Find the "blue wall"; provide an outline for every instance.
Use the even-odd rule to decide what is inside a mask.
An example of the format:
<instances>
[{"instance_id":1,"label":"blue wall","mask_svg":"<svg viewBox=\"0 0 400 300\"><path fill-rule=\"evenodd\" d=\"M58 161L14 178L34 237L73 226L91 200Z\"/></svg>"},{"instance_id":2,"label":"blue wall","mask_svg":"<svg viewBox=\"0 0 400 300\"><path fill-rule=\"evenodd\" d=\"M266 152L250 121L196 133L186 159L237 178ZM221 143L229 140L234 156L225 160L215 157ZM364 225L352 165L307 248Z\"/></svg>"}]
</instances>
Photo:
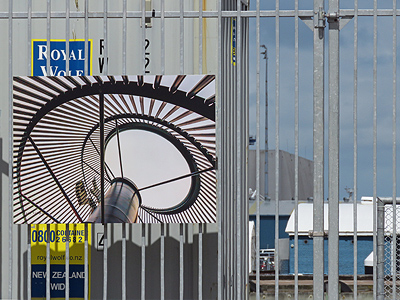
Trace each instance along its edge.
<instances>
[{"instance_id":1,"label":"blue wall","mask_svg":"<svg viewBox=\"0 0 400 300\"><path fill-rule=\"evenodd\" d=\"M339 274L344 275L349 274L353 274L353 237L340 237L339 242ZM313 240L304 236L299 236L299 262L298 260L299 273L305 274L309 274L313 273ZM372 237L358 237L357 244L357 270L358 274L364 274L364 259L373 251L373 242ZM290 237L290 245L289 269L289 273L294 273L294 246L294 237ZM324 256L325 260L324 265L324 273L328 274L328 240L325 238L324 247Z\"/></svg>"},{"instance_id":2,"label":"blue wall","mask_svg":"<svg viewBox=\"0 0 400 300\"><path fill-rule=\"evenodd\" d=\"M260 248L262 249L275 248L274 240L275 238L275 216L260 216ZM279 238L289 238L289 235L285 231L288 219L289 219L289 215L286 216L282 214L279 218ZM256 217L252 214L249 219L256 223Z\"/></svg>"}]
</instances>

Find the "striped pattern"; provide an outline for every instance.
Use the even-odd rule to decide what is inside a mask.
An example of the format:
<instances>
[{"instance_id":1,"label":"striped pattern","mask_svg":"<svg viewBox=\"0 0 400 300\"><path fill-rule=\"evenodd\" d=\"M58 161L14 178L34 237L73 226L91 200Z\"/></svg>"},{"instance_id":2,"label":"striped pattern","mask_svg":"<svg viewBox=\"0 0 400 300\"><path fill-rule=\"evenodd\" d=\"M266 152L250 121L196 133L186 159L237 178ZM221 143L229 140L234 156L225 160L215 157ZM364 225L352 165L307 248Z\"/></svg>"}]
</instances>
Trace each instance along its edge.
<instances>
[{"instance_id":1,"label":"striped pattern","mask_svg":"<svg viewBox=\"0 0 400 300\"><path fill-rule=\"evenodd\" d=\"M209 170L200 173L200 189L193 204L183 211L164 213L151 207L142 206L139 210L139 222L148 223L160 222L167 223L208 223L216 221L215 122L215 77L212 75L180 76L107 76L53 77L15 77L13 83L14 185L14 223L78 223L86 220L91 213L91 206L99 205L96 196L96 186L100 188L100 166L99 93L104 93L104 138L116 131L117 126L140 123L162 130L179 141L190 153L198 171ZM80 205L76 193L76 185L83 180L89 205ZM114 175L106 164L105 190L107 190Z\"/></svg>"}]
</instances>

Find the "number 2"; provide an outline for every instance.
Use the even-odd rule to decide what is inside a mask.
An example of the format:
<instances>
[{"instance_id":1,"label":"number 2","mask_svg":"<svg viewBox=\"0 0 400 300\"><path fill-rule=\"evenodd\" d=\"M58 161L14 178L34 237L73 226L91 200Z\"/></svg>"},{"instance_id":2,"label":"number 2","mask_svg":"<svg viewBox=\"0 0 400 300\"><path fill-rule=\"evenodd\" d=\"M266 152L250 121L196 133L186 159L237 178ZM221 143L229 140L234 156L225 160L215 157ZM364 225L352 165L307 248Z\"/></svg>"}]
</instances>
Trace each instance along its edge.
<instances>
[{"instance_id":1,"label":"number 2","mask_svg":"<svg viewBox=\"0 0 400 300\"><path fill-rule=\"evenodd\" d=\"M145 58L145 73L150 73L150 71L146 69L148 68L147 67L149 66L150 62L150 58L146 57ZM150 41L147 39L145 39L145 50L147 50L150 44ZM150 55L150 52L145 52L145 55Z\"/></svg>"}]
</instances>

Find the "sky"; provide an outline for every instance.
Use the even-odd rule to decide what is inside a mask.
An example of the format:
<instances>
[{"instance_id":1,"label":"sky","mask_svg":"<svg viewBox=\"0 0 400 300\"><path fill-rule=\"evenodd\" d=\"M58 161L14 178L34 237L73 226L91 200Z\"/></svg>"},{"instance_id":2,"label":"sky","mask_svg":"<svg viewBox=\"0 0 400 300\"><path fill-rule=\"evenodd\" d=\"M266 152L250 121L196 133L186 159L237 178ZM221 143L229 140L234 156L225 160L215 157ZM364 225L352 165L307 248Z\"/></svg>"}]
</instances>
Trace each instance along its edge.
<instances>
[{"instance_id":1,"label":"sky","mask_svg":"<svg viewBox=\"0 0 400 300\"><path fill-rule=\"evenodd\" d=\"M393 16L378 17L377 29L377 196L388 197L393 196L393 128L396 128L396 143L399 144L400 129L398 115L394 126L393 121ZM358 17L357 128L357 199L363 196L372 196L374 179L373 168L373 40L373 16ZM354 99L354 20L351 20L340 32L340 176L340 186L339 191L340 199L348 196L345 187L354 187L353 103ZM279 145L279 149L294 153L295 144L294 124L295 74L295 25L294 18L281 18L279 30ZM312 90L313 76L313 32L300 20L299 23L299 155L309 159L313 158L313 94ZM275 126L276 82L276 53L275 18L261 18L260 31L260 44L265 44L268 49L268 73L267 71L269 149L275 149L276 130ZM263 49L256 49L256 26L255 17L250 20L250 89L250 135L256 136L256 58ZM326 43L325 54L325 150L325 200L328 194L328 166L328 134L327 130L328 118L327 110L328 104L328 26L325 31ZM266 62L260 53L260 99L264 102ZM399 71L396 73L396 109L399 110ZM294 1L280 1L280 9L294 9ZM262 2L261 9L275 10L275 1ZM393 1L378 1L378 8L391 9ZM312 9L313 1L300 1L300 9ZM373 1L360 1L359 8L373 8ZM341 9L353 7L355 1L341 1ZM396 174L397 195L399 196L400 174ZM396 170L400 168L398 145L395 151L397 157ZM263 134L265 120L263 110L261 122ZM400 18L397 17L397 31L400 32ZM255 9L256 1L251 1L251 10ZM397 70L400 66L400 60L396 59ZM400 45L400 39L396 40L398 50ZM264 141L260 144L264 149ZM399 0L396 7L400 7ZM265 141L262 134L261 140Z\"/></svg>"},{"instance_id":2,"label":"sky","mask_svg":"<svg viewBox=\"0 0 400 300\"><path fill-rule=\"evenodd\" d=\"M142 130L128 130L120 133L121 153L123 168L123 175L133 181L139 189L148 186L183 175L191 173L186 161L174 145L162 137L154 133ZM167 208L175 205L184 199L189 190L191 181L190 178L187 178L146 190L140 192L142 198L143 204L149 207L160 208ZM105 161L115 175L120 178L121 174L116 134L110 141L106 148Z\"/></svg>"}]
</instances>

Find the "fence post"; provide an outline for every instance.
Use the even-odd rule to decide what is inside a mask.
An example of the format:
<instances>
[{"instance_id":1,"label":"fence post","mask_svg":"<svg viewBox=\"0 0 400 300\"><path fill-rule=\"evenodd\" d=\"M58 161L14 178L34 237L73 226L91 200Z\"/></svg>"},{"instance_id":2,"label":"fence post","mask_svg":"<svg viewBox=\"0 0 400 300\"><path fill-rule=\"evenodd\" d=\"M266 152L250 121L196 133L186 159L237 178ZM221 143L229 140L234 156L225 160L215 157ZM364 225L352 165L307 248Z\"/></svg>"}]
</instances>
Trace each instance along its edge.
<instances>
[{"instance_id":1,"label":"fence post","mask_svg":"<svg viewBox=\"0 0 400 300\"><path fill-rule=\"evenodd\" d=\"M329 10L326 16L329 24L329 66L329 89L328 87L329 101L329 153L328 157L329 173L328 179L329 183L329 231L328 246L329 250L328 261L328 296L330 300L338 299L339 295L339 204L339 128L339 76L339 19L338 15L339 7L339 0L329 0Z\"/></svg>"},{"instance_id":2,"label":"fence post","mask_svg":"<svg viewBox=\"0 0 400 300\"><path fill-rule=\"evenodd\" d=\"M314 46L313 69L314 72L313 85L314 94L313 99L313 125L314 131L313 142L314 156L313 154L314 164L314 175L313 173L314 183L313 228L313 293L314 299L324 299L324 205L324 130L320 130L324 127L324 44L325 40L324 35L325 26L324 5L324 0L314 1Z\"/></svg>"}]
</instances>

